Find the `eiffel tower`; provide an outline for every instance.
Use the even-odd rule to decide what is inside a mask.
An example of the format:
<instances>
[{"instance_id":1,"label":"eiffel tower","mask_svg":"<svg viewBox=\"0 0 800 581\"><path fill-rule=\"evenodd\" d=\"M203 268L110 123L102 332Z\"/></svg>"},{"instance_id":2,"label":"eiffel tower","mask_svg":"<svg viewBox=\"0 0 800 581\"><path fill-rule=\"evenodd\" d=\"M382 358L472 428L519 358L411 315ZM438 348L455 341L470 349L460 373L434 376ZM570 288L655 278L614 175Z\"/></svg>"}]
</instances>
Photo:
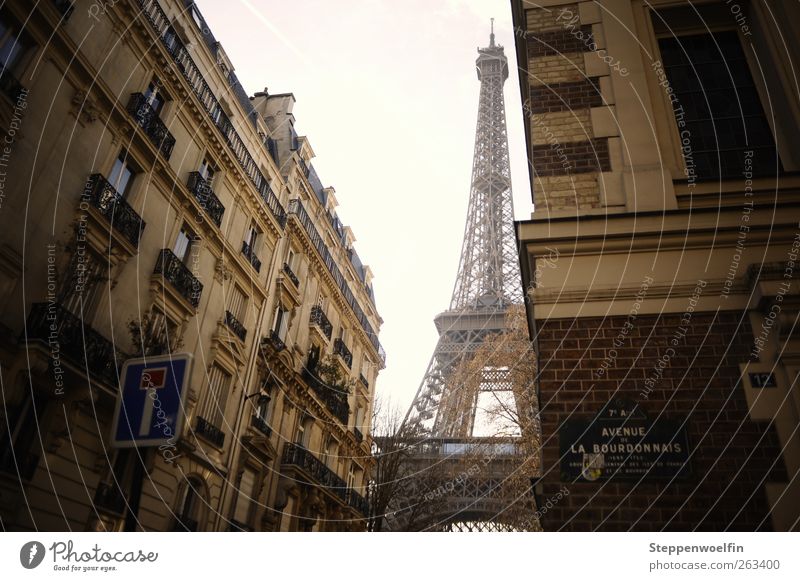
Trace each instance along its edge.
<instances>
[{"instance_id":1,"label":"eiffel tower","mask_svg":"<svg viewBox=\"0 0 800 581\"><path fill-rule=\"evenodd\" d=\"M403 423L403 433L414 435L408 448L411 452L412 473L429 478L424 485L414 484L402 507L397 508L391 528L409 530L505 530L519 525L506 525L509 510L524 510L521 506L511 507L517 499L504 498L502 488L515 464L507 462L508 452L519 449L515 437L499 438L479 415L482 394L511 394L511 406L519 406L520 386L514 384L507 364L494 364L481 351L484 340L507 332L507 314L514 305L523 305L523 298L513 223L514 218L503 88L508 75L508 62L502 46L496 44L492 20L489 47L479 49L476 66L480 92L469 205L458 272L449 309L434 318L439 339L429 365ZM411 524L407 515L421 505L423 496L436 498L422 524ZM479 379L464 382L457 376L459 368L477 357L487 358L477 363ZM480 475L471 473L471 466L480 464ZM477 461L474 454L491 458ZM523 355L533 358L532 350Z\"/></svg>"}]
</instances>

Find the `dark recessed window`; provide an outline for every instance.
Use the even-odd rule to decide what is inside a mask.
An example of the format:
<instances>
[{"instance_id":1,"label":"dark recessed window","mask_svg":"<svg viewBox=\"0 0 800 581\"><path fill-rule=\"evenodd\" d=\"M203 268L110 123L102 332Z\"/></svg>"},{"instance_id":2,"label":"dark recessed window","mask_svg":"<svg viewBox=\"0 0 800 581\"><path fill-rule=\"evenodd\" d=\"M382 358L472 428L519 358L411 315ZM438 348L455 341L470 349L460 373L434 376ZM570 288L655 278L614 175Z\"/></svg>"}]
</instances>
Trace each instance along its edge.
<instances>
[{"instance_id":1,"label":"dark recessed window","mask_svg":"<svg viewBox=\"0 0 800 581\"><path fill-rule=\"evenodd\" d=\"M682 112L684 125L679 125L684 157L688 169L693 168L697 179L721 178L740 178L747 167L752 170L754 175L774 175L781 170L774 139L737 34L734 30L658 39L664 70L677 100L673 105L678 120ZM752 159L745 161L748 150L753 152Z\"/></svg>"}]
</instances>

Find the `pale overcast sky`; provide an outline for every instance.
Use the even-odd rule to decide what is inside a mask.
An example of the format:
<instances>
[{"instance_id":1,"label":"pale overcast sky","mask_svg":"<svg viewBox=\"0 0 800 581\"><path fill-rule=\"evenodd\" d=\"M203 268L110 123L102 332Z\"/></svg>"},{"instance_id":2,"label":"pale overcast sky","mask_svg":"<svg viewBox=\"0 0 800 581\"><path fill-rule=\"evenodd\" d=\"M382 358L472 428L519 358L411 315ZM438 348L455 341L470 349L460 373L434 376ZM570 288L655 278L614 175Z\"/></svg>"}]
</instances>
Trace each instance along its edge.
<instances>
[{"instance_id":1,"label":"pale overcast sky","mask_svg":"<svg viewBox=\"0 0 800 581\"><path fill-rule=\"evenodd\" d=\"M251 95L267 86L271 93L293 92L297 101L294 110L298 134L307 136L317 156L313 163L324 185L335 187L341 219L355 231L357 252L373 270L377 307L384 321L379 337L389 356L386 369L379 376L377 391L405 410L413 398L437 341L433 317L449 306L461 247L469 190L479 85L475 71L476 47L488 45L490 17L494 17L497 42L505 46L510 67L505 96L517 220L529 217L532 210L509 0L198 0L210 28L227 52L246 91Z\"/></svg>"}]
</instances>

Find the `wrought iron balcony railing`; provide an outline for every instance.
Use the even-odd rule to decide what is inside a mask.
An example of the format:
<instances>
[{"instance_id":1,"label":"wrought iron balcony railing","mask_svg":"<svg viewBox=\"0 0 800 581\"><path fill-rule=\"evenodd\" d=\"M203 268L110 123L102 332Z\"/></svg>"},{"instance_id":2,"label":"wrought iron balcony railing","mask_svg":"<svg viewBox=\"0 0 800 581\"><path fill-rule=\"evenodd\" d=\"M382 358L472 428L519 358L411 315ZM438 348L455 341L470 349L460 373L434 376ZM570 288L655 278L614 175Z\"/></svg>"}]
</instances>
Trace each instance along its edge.
<instances>
[{"instance_id":1,"label":"wrought iron balcony railing","mask_svg":"<svg viewBox=\"0 0 800 581\"><path fill-rule=\"evenodd\" d=\"M230 312L226 310L225 315L225 322L228 327L240 340L244 342L246 337L247 331L244 327Z\"/></svg>"},{"instance_id":2,"label":"wrought iron balcony railing","mask_svg":"<svg viewBox=\"0 0 800 581\"><path fill-rule=\"evenodd\" d=\"M16 102L25 89L19 82L17 78L12 74L10 70L4 67L0 66L0 89L11 101Z\"/></svg>"},{"instance_id":3,"label":"wrought iron balcony railing","mask_svg":"<svg viewBox=\"0 0 800 581\"><path fill-rule=\"evenodd\" d=\"M348 487L347 483L303 446L293 443L287 443L284 447L282 458L282 465L296 466L301 469L320 485L326 488L344 503L358 511L363 515L368 514L368 506L363 496L353 489Z\"/></svg>"},{"instance_id":4,"label":"wrought iron balcony railing","mask_svg":"<svg viewBox=\"0 0 800 581\"><path fill-rule=\"evenodd\" d=\"M319 378L311 371L304 367L302 374L303 378L309 386L320 398L329 410L345 427L348 423L350 410L347 398L347 393L340 389L330 386Z\"/></svg>"},{"instance_id":5,"label":"wrought iron balcony railing","mask_svg":"<svg viewBox=\"0 0 800 581\"><path fill-rule=\"evenodd\" d=\"M310 323L319 327L319 328L329 341L332 336L333 329L332 325L321 307L316 305L311 309Z\"/></svg>"},{"instance_id":6,"label":"wrought iron balcony railing","mask_svg":"<svg viewBox=\"0 0 800 581\"><path fill-rule=\"evenodd\" d=\"M285 275L291 280L295 287L299 288L299 280L291 268L287 263L284 263L282 269Z\"/></svg>"},{"instance_id":7,"label":"wrought iron balcony railing","mask_svg":"<svg viewBox=\"0 0 800 581\"><path fill-rule=\"evenodd\" d=\"M142 93L133 93L128 104L127 110L165 159L169 159L175 144L175 139L161 120L156 112Z\"/></svg>"},{"instance_id":8,"label":"wrought iron balcony railing","mask_svg":"<svg viewBox=\"0 0 800 581\"><path fill-rule=\"evenodd\" d=\"M98 210L109 222L112 228L121 234L134 248L138 248L141 236L146 224L127 202L101 174L92 174L87 180L81 200L85 201Z\"/></svg>"},{"instance_id":9,"label":"wrought iron balcony railing","mask_svg":"<svg viewBox=\"0 0 800 581\"><path fill-rule=\"evenodd\" d=\"M283 339L279 336L277 331L273 329L266 340L274 347L275 351L279 352L285 349L286 345Z\"/></svg>"},{"instance_id":10,"label":"wrought iron balcony railing","mask_svg":"<svg viewBox=\"0 0 800 581\"><path fill-rule=\"evenodd\" d=\"M164 280L169 282L172 287L196 309L199 305L201 295L203 288L203 284L194 276L189 268L169 249L161 249L156 262L153 273L162 276Z\"/></svg>"},{"instance_id":11,"label":"wrought iron balcony railing","mask_svg":"<svg viewBox=\"0 0 800 581\"><path fill-rule=\"evenodd\" d=\"M256 271L256 272L260 272L261 262L253 250L246 241L243 241L242 246L242 254L245 256Z\"/></svg>"},{"instance_id":12,"label":"wrought iron balcony railing","mask_svg":"<svg viewBox=\"0 0 800 581\"><path fill-rule=\"evenodd\" d=\"M224 445L225 434L217 427L212 424L204 418L197 415L195 429L196 434L200 435L220 448Z\"/></svg>"},{"instance_id":13,"label":"wrought iron balcony railing","mask_svg":"<svg viewBox=\"0 0 800 581\"><path fill-rule=\"evenodd\" d=\"M367 317L354 295L347 281L336 264L324 240L320 235L299 199L290 200L289 209L290 213L294 214L307 233L312 243L319 253L323 262L333 278L356 317L370 342L379 354L381 360L385 362L385 354Z\"/></svg>"},{"instance_id":14,"label":"wrought iron balcony railing","mask_svg":"<svg viewBox=\"0 0 800 581\"><path fill-rule=\"evenodd\" d=\"M283 450L282 461L283 465L289 465L296 466L302 469L319 484L324 486L329 489L341 498L345 498L347 487L346 482L317 458L308 450L299 444L293 443L286 443Z\"/></svg>"},{"instance_id":15,"label":"wrought iron balcony railing","mask_svg":"<svg viewBox=\"0 0 800 581\"><path fill-rule=\"evenodd\" d=\"M352 365L352 354L342 339L337 338L334 342L333 346L333 350L334 354L338 355L344 361L349 369Z\"/></svg>"},{"instance_id":16,"label":"wrought iron balcony railing","mask_svg":"<svg viewBox=\"0 0 800 581\"><path fill-rule=\"evenodd\" d=\"M348 505L356 510L365 517L369 512L369 504L365 497L352 488L347 489L346 501Z\"/></svg>"},{"instance_id":17,"label":"wrought iron balcony railing","mask_svg":"<svg viewBox=\"0 0 800 581\"><path fill-rule=\"evenodd\" d=\"M95 507L100 508L117 515L121 515L125 513L127 505L125 497L117 484L115 483L100 482L97 487L95 494L93 503Z\"/></svg>"},{"instance_id":18,"label":"wrought iron balcony railing","mask_svg":"<svg viewBox=\"0 0 800 581\"><path fill-rule=\"evenodd\" d=\"M190 172L187 186L191 192L200 204L204 211L218 227L221 225L222 217L225 209L219 199L214 192L207 180L205 180L199 172Z\"/></svg>"},{"instance_id":19,"label":"wrought iron balcony railing","mask_svg":"<svg viewBox=\"0 0 800 581\"><path fill-rule=\"evenodd\" d=\"M27 321L25 331L28 341L37 340L50 344L55 335L60 354L66 357L77 367L100 379L109 385L116 386L118 382L118 369L127 358L127 355L115 349L114 344L78 317L57 303L33 303Z\"/></svg>"},{"instance_id":20,"label":"wrought iron balcony railing","mask_svg":"<svg viewBox=\"0 0 800 581\"><path fill-rule=\"evenodd\" d=\"M150 24L161 43L174 62L177 70L183 75L202 108L206 111L212 124L218 129L223 140L227 143L240 166L258 192L269 209L281 226L285 225L286 213L278 198L270 188L267 180L228 116L205 79L204 73L193 60L191 53L175 35L171 19L156 0L138 0L141 12Z\"/></svg>"},{"instance_id":21,"label":"wrought iron balcony railing","mask_svg":"<svg viewBox=\"0 0 800 581\"><path fill-rule=\"evenodd\" d=\"M272 429L264 419L256 414L251 415L251 426L252 426L268 438L272 435Z\"/></svg>"}]
</instances>

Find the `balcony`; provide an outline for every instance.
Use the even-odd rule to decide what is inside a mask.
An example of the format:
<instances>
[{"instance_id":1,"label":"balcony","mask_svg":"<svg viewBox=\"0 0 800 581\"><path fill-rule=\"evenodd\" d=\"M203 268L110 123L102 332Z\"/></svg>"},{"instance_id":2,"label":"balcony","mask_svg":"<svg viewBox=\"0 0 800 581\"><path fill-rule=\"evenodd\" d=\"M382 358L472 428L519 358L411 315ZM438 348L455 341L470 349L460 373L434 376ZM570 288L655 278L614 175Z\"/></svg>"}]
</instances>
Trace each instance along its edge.
<instances>
[{"instance_id":1,"label":"balcony","mask_svg":"<svg viewBox=\"0 0 800 581\"><path fill-rule=\"evenodd\" d=\"M225 322L227 326L234 334L237 337L244 343L246 337L247 331L243 326L230 312L226 310L225 315Z\"/></svg>"},{"instance_id":2,"label":"balcony","mask_svg":"<svg viewBox=\"0 0 800 581\"><path fill-rule=\"evenodd\" d=\"M141 236L146 224L127 202L101 174L92 174L87 181L80 202L86 202L96 209L109 222L110 226L135 248L138 248Z\"/></svg>"},{"instance_id":3,"label":"balcony","mask_svg":"<svg viewBox=\"0 0 800 581\"><path fill-rule=\"evenodd\" d=\"M262 341L262 348L267 345L272 347L275 352L279 352L285 349L286 345L284 341L280 337L277 332L278 331L273 330L268 337L265 337Z\"/></svg>"},{"instance_id":4,"label":"balcony","mask_svg":"<svg viewBox=\"0 0 800 581\"><path fill-rule=\"evenodd\" d=\"M263 418L256 414L251 415L251 426L263 434L267 438L271 437L272 431L271 427L268 424Z\"/></svg>"},{"instance_id":5,"label":"balcony","mask_svg":"<svg viewBox=\"0 0 800 581\"><path fill-rule=\"evenodd\" d=\"M333 353L341 358L348 368L352 368L352 354L345 344L343 340L337 338L334 342L333 349Z\"/></svg>"},{"instance_id":6,"label":"balcony","mask_svg":"<svg viewBox=\"0 0 800 581\"><path fill-rule=\"evenodd\" d=\"M194 309L198 308L203 288L203 284L195 277L187 266L169 249L162 249L159 254L153 272L154 275L159 275L166 281L186 300L191 304Z\"/></svg>"},{"instance_id":7,"label":"balcony","mask_svg":"<svg viewBox=\"0 0 800 581\"><path fill-rule=\"evenodd\" d=\"M318 484L326 488L345 504L355 509L363 515L368 514L368 506L365 499L353 489L348 487L346 482L309 451L299 444L287 443L283 448L282 462L283 466L294 466L300 468Z\"/></svg>"},{"instance_id":8,"label":"balcony","mask_svg":"<svg viewBox=\"0 0 800 581\"><path fill-rule=\"evenodd\" d=\"M6 95L12 102L16 102L25 90L16 77L7 69L1 66L0 67L0 91Z\"/></svg>"},{"instance_id":9,"label":"balcony","mask_svg":"<svg viewBox=\"0 0 800 581\"><path fill-rule=\"evenodd\" d=\"M198 435L209 441L216 446L220 448L224 445L225 434L221 430L199 415L196 419L195 432Z\"/></svg>"},{"instance_id":10,"label":"balcony","mask_svg":"<svg viewBox=\"0 0 800 581\"><path fill-rule=\"evenodd\" d=\"M123 515L126 511L127 505L125 497L117 484L115 483L100 482L97 487L93 502L94 506L119 516Z\"/></svg>"},{"instance_id":11,"label":"balcony","mask_svg":"<svg viewBox=\"0 0 800 581\"><path fill-rule=\"evenodd\" d=\"M352 488L348 488L346 492L346 496L345 500L348 505L357 511L365 517L369 512L369 505L367 500L360 494Z\"/></svg>"},{"instance_id":12,"label":"balcony","mask_svg":"<svg viewBox=\"0 0 800 581\"><path fill-rule=\"evenodd\" d=\"M316 325L327 339L330 340L332 336L333 327L322 308L316 305L311 309L310 324L312 325Z\"/></svg>"},{"instance_id":13,"label":"balcony","mask_svg":"<svg viewBox=\"0 0 800 581\"><path fill-rule=\"evenodd\" d=\"M328 409L343 425L347 426L350 411L346 392L329 385L314 375L313 372L304 367L302 374L305 381L324 403Z\"/></svg>"},{"instance_id":14,"label":"balcony","mask_svg":"<svg viewBox=\"0 0 800 581\"><path fill-rule=\"evenodd\" d=\"M261 262L255 253L252 247L248 245L247 241L243 241L242 246L242 253L247 259L256 271L256 272L260 272Z\"/></svg>"},{"instance_id":15,"label":"balcony","mask_svg":"<svg viewBox=\"0 0 800 581\"><path fill-rule=\"evenodd\" d=\"M218 227L221 225L222 217L225 209L219 199L213 191L208 181L203 178L199 172L190 172L187 186L195 198L200 204L203 210Z\"/></svg>"},{"instance_id":16,"label":"balcony","mask_svg":"<svg viewBox=\"0 0 800 581\"><path fill-rule=\"evenodd\" d=\"M249 152L247 147L206 80L207 74L194 62L192 49L186 47L176 35L171 25L172 20L155 0L137 0L141 14L150 25L153 31L174 63L176 69L186 80L197 100L197 104L205 110L211 123L217 128L221 137L228 145L234 157L253 185L260 193L265 203L281 226L285 226L286 212L278 199L265 183L266 179L259 168L258 164Z\"/></svg>"},{"instance_id":17,"label":"balcony","mask_svg":"<svg viewBox=\"0 0 800 581\"><path fill-rule=\"evenodd\" d=\"M283 273L291 280L295 287L299 288L299 280L291 268L287 263L284 263L282 269Z\"/></svg>"},{"instance_id":18,"label":"balcony","mask_svg":"<svg viewBox=\"0 0 800 581\"><path fill-rule=\"evenodd\" d=\"M133 93L128 104L127 110L148 138L159 151L167 161L170 157L175 144L175 139L161 120L144 95L140 93Z\"/></svg>"},{"instance_id":19,"label":"balcony","mask_svg":"<svg viewBox=\"0 0 800 581\"><path fill-rule=\"evenodd\" d=\"M118 368L128 356L115 349L114 344L108 340L77 316L73 314L57 303L33 303L26 325L27 341L38 340L51 345L55 336L60 355L65 356L76 366L109 385L116 386L118 382Z\"/></svg>"}]
</instances>

